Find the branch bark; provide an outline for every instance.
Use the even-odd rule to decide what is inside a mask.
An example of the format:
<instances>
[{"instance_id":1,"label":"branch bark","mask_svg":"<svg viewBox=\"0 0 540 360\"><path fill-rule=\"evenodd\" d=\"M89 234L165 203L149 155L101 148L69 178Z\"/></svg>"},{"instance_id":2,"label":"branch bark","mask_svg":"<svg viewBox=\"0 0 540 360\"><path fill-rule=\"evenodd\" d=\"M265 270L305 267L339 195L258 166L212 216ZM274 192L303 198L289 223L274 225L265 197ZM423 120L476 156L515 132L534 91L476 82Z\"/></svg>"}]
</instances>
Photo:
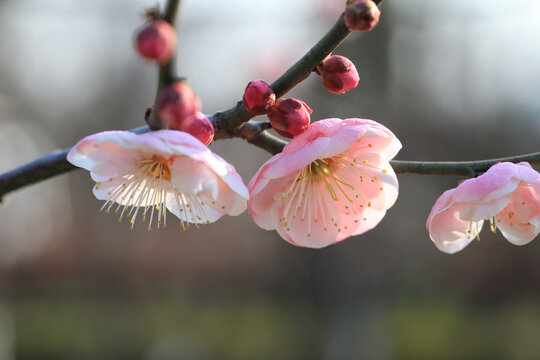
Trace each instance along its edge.
<instances>
[{"instance_id":1,"label":"branch bark","mask_svg":"<svg viewBox=\"0 0 540 360\"><path fill-rule=\"evenodd\" d=\"M394 160L390 162L396 173L407 174L434 175L453 175L469 177L473 177L488 170L491 166L499 162L519 162L524 161L535 164L540 164L540 152L529 154L485 160L452 162L427 162ZM69 148L52 152L38 159L0 175L0 193L1 197L12 191L67 172L78 168L67 162L66 158ZM241 137L247 141L272 153L279 152L285 142L264 131L270 124L250 122L240 128ZM139 133L149 131L148 127L133 129Z\"/></svg>"},{"instance_id":2,"label":"branch bark","mask_svg":"<svg viewBox=\"0 0 540 360\"><path fill-rule=\"evenodd\" d=\"M514 163L523 162L528 162L532 164L540 164L540 152L535 153L492 159L473 161L445 162L436 162L408 161L394 160L390 162L396 173L409 174L432 175L453 175L469 177L475 177L488 170L490 167L499 162L510 162Z\"/></svg>"}]
</instances>

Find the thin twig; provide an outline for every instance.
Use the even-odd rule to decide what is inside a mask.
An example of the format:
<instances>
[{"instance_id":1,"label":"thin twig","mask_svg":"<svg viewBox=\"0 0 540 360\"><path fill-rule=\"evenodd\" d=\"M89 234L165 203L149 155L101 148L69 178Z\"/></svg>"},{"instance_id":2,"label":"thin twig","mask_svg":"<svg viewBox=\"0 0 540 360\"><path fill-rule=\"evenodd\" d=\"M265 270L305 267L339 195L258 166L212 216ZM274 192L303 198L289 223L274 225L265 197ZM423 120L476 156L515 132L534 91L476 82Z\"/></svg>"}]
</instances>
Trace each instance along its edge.
<instances>
[{"instance_id":1,"label":"thin twig","mask_svg":"<svg viewBox=\"0 0 540 360\"><path fill-rule=\"evenodd\" d=\"M443 162L402 161L400 160L394 160L390 162L396 173L409 174L434 175L453 175L469 177L474 177L488 170L490 167L499 162L510 162L514 163L523 162L528 162L532 164L540 164L540 152L535 153L492 159L473 161Z\"/></svg>"},{"instance_id":2,"label":"thin twig","mask_svg":"<svg viewBox=\"0 0 540 360\"><path fill-rule=\"evenodd\" d=\"M428 175L452 175L472 177L484 172L497 162L511 162L515 163L523 161L531 163L540 164L540 152L530 154L485 160L452 162L427 162L394 160L390 162L396 173ZM0 197L12 191L69 171L77 168L67 162L66 157L68 149L51 152L38 159L0 175ZM272 153L278 153L286 142L264 131L269 127L268 123L249 122L243 125L239 130L245 140ZM147 132L149 127L142 127L133 130L138 133ZM222 138L228 138L224 134Z\"/></svg>"},{"instance_id":3,"label":"thin twig","mask_svg":"<svg viewBox=\"0 0 540 360\"><path fill-rule=\"evenodd\" d=\"M11 170L0 175L0 201L3 196L12 191L67 172L73 170L78 169L66 160L66 156L70 149L54 151L28 163ZM216 140L236 137L242 138L249 142L266 150L272 152L276 143L268 140L266 136L260 136L265 133L271 139L278 137L267 134L265 130L270 128L269 122L254 122L250 121L242 126L232 135L226 132L216 132L215 137ZM142 126L129 131L139 134L145 133L150 131L149 126ZM283 145L278 142L278 146Z\"/></svg>"},{"instance_id":4,"label":"thin twig","mask_svg":"<svg viewBox=\"0 0 540 360\"><path fill-rule=\"evenodd\" d=\"M156 93L156 100L162 90L173 82L178 77L175 66L176 66L176 51L175 53L169 62L159 67L158 82ZM180 2L180 0L168 0L164 12L161 16L162 19L166 21L174 27L175 27L176 18ZM155 111L151 111L147 119L149 125L153 130L162 129L163 125L161 121L158 117Z\"/></svg>"},{"instance_id":5,"label":"thin twig","mask_svg":"<svg viewBox=\"0 0 540 360\"><path fill-rule=\"evenodd\" d=\"M327 33L300 59L275 81L270 85L275 93L277 98L281 97L298 84L307 78L321 61L327 56L350 34L350 30L345 26L343 13L337 21ZM254 115L248 112L243 106L242 101L238 101L235 106L227 110L216 113L212 115L214 121L226 131L232 132L242 124L250 120Z\"/></svg>"}]
</instances>

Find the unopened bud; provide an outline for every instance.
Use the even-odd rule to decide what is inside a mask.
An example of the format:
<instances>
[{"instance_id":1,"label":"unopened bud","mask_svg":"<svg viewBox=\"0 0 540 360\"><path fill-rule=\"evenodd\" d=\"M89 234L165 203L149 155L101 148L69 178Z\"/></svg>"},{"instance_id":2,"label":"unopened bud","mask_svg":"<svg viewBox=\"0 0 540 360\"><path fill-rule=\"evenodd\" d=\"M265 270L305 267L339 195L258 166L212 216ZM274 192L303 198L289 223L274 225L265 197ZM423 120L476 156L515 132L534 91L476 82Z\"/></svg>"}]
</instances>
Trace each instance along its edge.
<instances>
[{"instance_id":1,"label":"unopened bud","mask_svg":"<svg viewBox=\"0 0 540 360\"><path fill-rule=\"evenodd\" d=\"M182 122L191 118L201 109L201 104L199 99L187 83L183 80L180 80L170 86L162 90L157 99L156 104L157 115L162 122L165 128L177 129L181 127Z\"/></svg>"},{"instance_id":2,"label":"unopened bud","mask_svg":"<svg viewBox=\"0 0 540 360\"><path fill-rule=\"evenodd\" d=\"M380 11L375 3L371 0L359 0L353 1L349 0L345 10L345 23L349 30L366 32L371 30L378 24L380 16Z\"/></svg>"},{"instance_id":3,"label":"unopened bud","mask_svg":"<svg viewBox=\"0 0 540 360\"><path fill-rule=\"evenodd\" d=\"M206 145L208 145L212 142L214 135L214 129L212 123L202 112L198 112L190 118L186 119L180 123L178 127L170 127L170 129L180 130L181 131L186 132L193 136Z\"/></svg>"},{"instance_id":4,"label":"unopened bud","mask_svg":"<svg viewBox=\"0 0 540 360\"><path fill-rule=\"evenodd\" d=\"M322 61L322 65L320 68L320 74L324 85L327 90L333 93L341 94L356 87L360 79L355 66L348 58L338 55L334 55Z\"/></svg>"},{"instance_id":5,"label":"unopened bud","mask_svg":"<svg viewBox=\"0 0 540 360\"><path fill-rule=\"evenodd\" d=\"M276 99L275 94L270 86L265 82L261 80L257 80L255 81L251 81L246 87L243 97L243 104L247 111L255 115L260 115L267 114L275 103Z\"/></svg>"},{"instance_id":6,"label":"unopened bud","mask_svg":"<svg viewBox=\"0 0 540 360\"><path fill-rule=\"evenodd\" d=\"M173 56L177 47L177 35L175 29L167 22L161 19L155 19L145 24L138 32L136 36L136 48L140 55L148 59L157 61L161 65L167 64Z\"/></svg>"},{"instance_id":7,"label":"unopened bud","mask_svg":"<svg viewBox=\"0 0 540 360\"><path fill-rule=\"evenodd\" d=\"M284 137L291 138L301 133L310 124L310 115L312 111L303 101L293 98L288 99L279 99L267 115L271 123L273 129L280 135Z\"/></svg>"}]
</instances>

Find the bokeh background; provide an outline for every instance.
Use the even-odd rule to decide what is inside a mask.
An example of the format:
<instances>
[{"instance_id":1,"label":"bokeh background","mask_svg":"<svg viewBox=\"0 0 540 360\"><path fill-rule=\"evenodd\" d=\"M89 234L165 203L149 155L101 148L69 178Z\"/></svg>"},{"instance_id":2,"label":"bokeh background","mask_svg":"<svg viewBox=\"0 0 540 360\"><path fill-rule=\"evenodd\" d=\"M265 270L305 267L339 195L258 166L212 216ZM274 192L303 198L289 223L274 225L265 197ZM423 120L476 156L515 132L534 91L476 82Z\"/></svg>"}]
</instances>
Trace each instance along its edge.
<instances>
[{"instance_id":1,"label":"bokeh background","mask_svg":"<svg viewBox=\"0 0 540 360\"><path fill-rule=\"evenodd\" d=\"M435 199L445 190L456 185L458 177L400 175L400 198L375 230L321 250L298 248L283 241L276 233L259 229L246 214L221 219L218 223L183 232L172 226L165 230L146 232L141 225L132 231L114 217L99 213L100 202L92 196L89 173L79 170L11 193L0 208L0 360L60 359L136 359L149 360L200 359L540 359L540 239L520 248L509 244L501 235L483 231L481 239L452 257L435 249L425 229L425 220ZM419 160L472 160L540 151L540 1L510 2L501 0L385 0L380 25L369 34L352 34L335 52L353 59L362 79L358 87L344 95L328 94L315 74L288 94L305 100L314 110L312 118L363 117L377 120L392 129L404 144L398 159ZM133 48L133 31L142 23L141 13L156 1L130 0L0 0L0 171L6 171L57 148L67 148L86 135L108 129L128 129L142 125L144 109L154 101L157 69L137 56ZM328 30L344 7L344 0L204 1L183 0L179 20L180 42L178 68L201 98L205 114L232 107L250 79L273 80L304 53ZM210 147L236 166L246 183L270 155L239 140L221 140Z\"/></svg>"}]
</instances>

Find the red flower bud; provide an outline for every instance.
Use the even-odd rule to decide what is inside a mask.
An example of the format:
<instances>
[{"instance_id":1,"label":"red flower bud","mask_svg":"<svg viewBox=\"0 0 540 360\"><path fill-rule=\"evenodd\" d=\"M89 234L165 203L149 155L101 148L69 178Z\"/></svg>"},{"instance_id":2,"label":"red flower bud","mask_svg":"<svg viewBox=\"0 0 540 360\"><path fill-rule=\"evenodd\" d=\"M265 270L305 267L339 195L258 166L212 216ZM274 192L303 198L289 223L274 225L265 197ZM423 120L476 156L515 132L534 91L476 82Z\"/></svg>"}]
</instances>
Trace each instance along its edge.
<instances>
[{"instance_id":1,"label":"red flower bud","mask_svg":"<svg viewBox=\"0 0 540 360\"><path fill-rule=\"evenodd\" d=\"M276 97L271 87L265 82L261 80L257 80L255 81L251 81L246 87L243 97L243 104L247 111L255 115L260 115L267 114L275 103Z\"/></svg>"},{"instance_id":2,"label":"red flower bud","mask_svg":"<svg viewBox=\"0 0 540 360\"><path fill-rule=\"evenodd\" d=\"M140 55L145 58L157 61L161 65L167 64L171 59L175 52L177 47L177 35L175 29L167 22L161 19L156 19L145 24L138 32L136 36L136 48Z\"/></svg>"},{"instance_id":3,"label":"red flower bud","mask_svg":"<svg viewBox=\"0 0 540 360\"><path fill-rule=\"evenodd\" d=\"M183 121L188 120L194 116L201 108L200 100L190 87L184 80L181 80L162 90L157 99L156 104L157 115L162 122L165 128L179 129Z\"/></svg>"},{"instance_id":4,"label":"red flower bud","mask_svg":"<svg viewBox=\"0 0 540 360\"><path fill-rule=\"evenodd\" d=\"M359 0L353 1L349 0L345 10L345 23L349 30L366 32L371 30L379 23L380 11L375 3L371 0Z\"/></svg>"},{"instance_id":5,"label":"red flower bud","mask_svg":"<svg viewBox=\"0 0 540 360\"><path fill-rule=\"evenodd\" d=\"M284 137L291 138L301 133L310 124L310 115L312 111L303 101L293 98L288 99L279 99L267 115L271 123L273 129L280 135Z\"/></svg>"},{"instance_id":6,"label":"red flower bud","mask_svg":"<svg viewBox=\"0 0 540 360\"><path fill-rule=\"evenodd\" d=\"M322 61L321 77L324 85L327 90L333 93L341 94L356 87L360 79L354 64L347 58L339 55L334 55Z\"/></svg>"},{"instance_id":7,"label":"red flower bud","mask_svg":"<svg viewBox=\"0 0 540 360\"><path fill-rule=\"evenodd\" d=\"M206 145L208 145L212 142L214 135L214 129L212 123L202 112L198 112L190 118L186 119L180 123L178 127L170 127L170 129L180 130L181 131L186 132L193 136Z\"/></svg>"}]
</instances>

